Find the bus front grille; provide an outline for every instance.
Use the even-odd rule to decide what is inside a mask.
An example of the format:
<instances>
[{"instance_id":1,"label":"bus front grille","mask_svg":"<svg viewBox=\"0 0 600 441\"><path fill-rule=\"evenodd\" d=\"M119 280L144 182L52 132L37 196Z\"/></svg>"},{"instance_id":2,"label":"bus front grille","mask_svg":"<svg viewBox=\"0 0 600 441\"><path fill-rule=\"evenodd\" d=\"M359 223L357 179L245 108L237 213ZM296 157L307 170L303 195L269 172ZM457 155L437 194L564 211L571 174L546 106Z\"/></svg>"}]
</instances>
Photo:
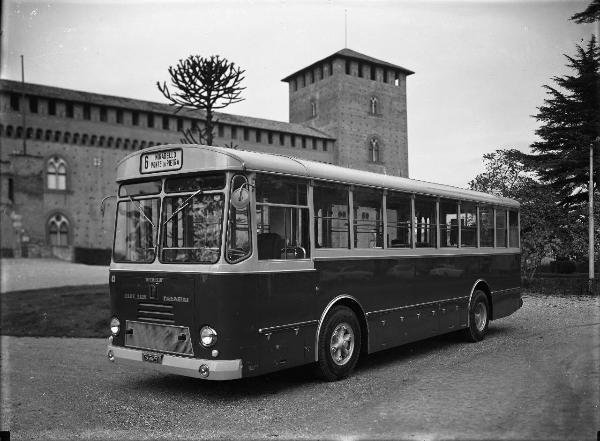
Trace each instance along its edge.
<instances>
[{"instance_id":1,"label":"bus front grille","mask_svg":"<svg viewBox=\"0 0 600 441\"><path fill-rule=\"evenodd\" d=\"M146 322L170 324L174 324L175 322L174 318L173 305L157 303L138 303L137 320Z\"/></svg>"},{"instance_id":2,"label":"bus front grille","mask_svg":"<svg viewBox=\"0 0 600 441\"><path fill-rule=\"evenodd\" d=\"M126 320L125 346L138 349L152 351L156 351L180 355L194 356L189 327Z\"/></svg>"}]
</instances>

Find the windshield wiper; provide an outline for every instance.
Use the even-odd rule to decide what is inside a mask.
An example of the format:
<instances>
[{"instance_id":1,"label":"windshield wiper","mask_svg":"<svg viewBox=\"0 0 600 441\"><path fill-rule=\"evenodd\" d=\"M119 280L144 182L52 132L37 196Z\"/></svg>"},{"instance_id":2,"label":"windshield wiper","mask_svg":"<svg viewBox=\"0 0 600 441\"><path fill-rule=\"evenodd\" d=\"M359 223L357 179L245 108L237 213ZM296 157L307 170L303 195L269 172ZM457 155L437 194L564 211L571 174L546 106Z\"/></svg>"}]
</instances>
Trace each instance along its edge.
<instances>
[{"instance_id":1,"label":"windshield wiper","mask_svg":"<svg viewBox=\"0 0 600 441\"><path fill-rule=\"evenodd\" d=\"M185 208L194 197L202 193L203 191L201 188L187 198L169 217L169 218L162 224L165 225L176 215Z\"/></svg>"},{"instance_id":2,"label":"windshield wiper","mask_svg":"<svg viewBox=\"0 0 600 441\"><path fill-rule=\"evenodd\" d=\"M134 200L129 194L128 196L129 200L133 203L136 204L139 211L142 216L152 225L153 229L156 229L156 227L152 221L148 217L145 213L145 212L142 206L139 202L139 201Z\"/></svg>"}]
</instances>

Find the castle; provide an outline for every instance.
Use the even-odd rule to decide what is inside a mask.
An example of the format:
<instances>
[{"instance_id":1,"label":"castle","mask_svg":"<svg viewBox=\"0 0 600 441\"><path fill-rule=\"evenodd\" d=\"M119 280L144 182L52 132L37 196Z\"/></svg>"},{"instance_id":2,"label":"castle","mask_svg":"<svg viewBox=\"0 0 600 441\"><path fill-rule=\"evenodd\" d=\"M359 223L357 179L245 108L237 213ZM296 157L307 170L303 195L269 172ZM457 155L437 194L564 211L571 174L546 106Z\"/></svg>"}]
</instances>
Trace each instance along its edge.
<instances>
[{"instance_id":1,"label":"castle","mask_svg":"<svg viewBox=\"0 0 600 441\"><path fill-rule=\"evenodd\" d=\"M1 247L3 256L57 257L68 260L85 261L109 258L114 228L114 201L108 203L104 217L99 207L104 196L116 194L115 171L117 162L132 151L160 144L181 142L182 132L203 121L202 112L182 111L175 114L172 106L158 103L0 79L0 163ZM284 78L289 86L289 123L223 113L216 113L215 145L287 155L408 178L406 79L413 71L348 49L343 49Z\"/></svg>"}]
</instances>

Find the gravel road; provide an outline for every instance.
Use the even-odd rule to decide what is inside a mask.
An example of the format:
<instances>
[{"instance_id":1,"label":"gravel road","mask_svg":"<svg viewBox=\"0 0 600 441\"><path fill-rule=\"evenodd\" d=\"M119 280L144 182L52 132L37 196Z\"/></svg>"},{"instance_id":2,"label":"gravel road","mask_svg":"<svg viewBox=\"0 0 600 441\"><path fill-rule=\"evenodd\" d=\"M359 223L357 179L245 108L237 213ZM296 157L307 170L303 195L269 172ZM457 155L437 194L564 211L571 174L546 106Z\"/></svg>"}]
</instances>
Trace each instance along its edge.
<instances>
[{"instance_id":1,"label":"gravel road","mask_svg":"<svg viewBox=\"0 0 600 441\"><path fill-rule=\"evenodd\" d=\"M10 430L12 439L236 439L359 439L595 439L600 426L599 400L600 368L600 311L598 299L543 297L526 297L524 307L512 316L492 323L489 334L483 342L471 344L454 335L439 337L365 357L351 378L335 383L323 383L315 380L306 368L293 369L257 378L218 383L160 374L150 370L126 369L110 364L104 357L105 340L95 339L26 338L2 337L2 411L1 430Z\"/></svg>"}]
</instances>

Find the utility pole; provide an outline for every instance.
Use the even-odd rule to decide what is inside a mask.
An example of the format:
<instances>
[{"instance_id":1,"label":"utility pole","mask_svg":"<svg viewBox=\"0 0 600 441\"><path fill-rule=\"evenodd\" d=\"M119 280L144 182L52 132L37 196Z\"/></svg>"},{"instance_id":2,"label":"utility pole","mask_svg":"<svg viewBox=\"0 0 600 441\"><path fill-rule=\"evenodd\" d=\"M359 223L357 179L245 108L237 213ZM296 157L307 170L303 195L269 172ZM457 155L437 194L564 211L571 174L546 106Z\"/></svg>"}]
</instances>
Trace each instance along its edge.
<instances>
[{"instance_id":1,"label":"utility pole","mask_svg":"<svg viewBox=\"0 0 600 441\"><path fill-rule=\"evenodd\" d=\"M22 126L22 134L23 154L25 155L27 154L26 139L26 135L27 129L26 125L25 104L25 93L24 70L24 57L25 56L21 55L21 74L22 79L21 96L21 104Z\"/></svg>"},{"instance_id":2,"label":"utility pole","mask_svg":"<svg viewBox=\"0 0 600 441\"><path fill-rule=\"evenodd\" d=\"M590 163L589 166L589 186L588 190L589 208L589 253L588 257L589 261L589 271L588 292L593 295L595 274L594 273L594 172L593 168L594 154L594 144L600 144L600 135L594 141L590 143L589 156Z\"/></svg>"}]
</instances>

